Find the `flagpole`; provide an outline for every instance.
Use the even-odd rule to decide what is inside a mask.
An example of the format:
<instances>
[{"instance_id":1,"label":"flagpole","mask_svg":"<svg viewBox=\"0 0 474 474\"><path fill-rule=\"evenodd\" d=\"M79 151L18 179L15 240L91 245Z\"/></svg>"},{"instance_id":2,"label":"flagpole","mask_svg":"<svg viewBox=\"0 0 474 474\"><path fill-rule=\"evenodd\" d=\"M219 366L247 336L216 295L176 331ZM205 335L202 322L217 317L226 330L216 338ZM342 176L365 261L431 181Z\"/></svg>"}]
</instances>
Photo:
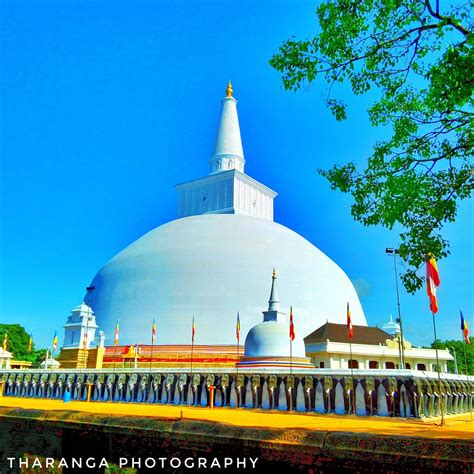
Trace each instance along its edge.
<instances>
[{"instance_id":1,"label":"flagpole","mask_svg":"<svg viewBox=\"0 0 474 474\"><path fill-rule=\"evenodd\" d=\"M353 406L352 408L353 414L356 414L355 405L355 394L354 387L353 368L352 360L353 360L352 352L352 348L351 337L349 338L350 352L350 359L349 364L351 372L352 384L353 385L352 390L352 400Z\"/></svg>"},{"instance_id":2,"label":"flagpole","mask_svg":"<svg viewBox=\"0 0 474 474\"><path fill-rule=\"evenodd\" d=\"M469 373L468 370L467 359L466 355L465 346L466 342L464 340L463 342L463 355L465 367L465 372L468 377ZM464 333L463 336L464 338Z\"/></svg>"},{"instance_id":3,"label":"flagpole","mask_svg":"<svg viewBox=\"0 0 474 474\"><path fill-rule=\"evenodd\" d=\"M119 319L117 319L114 336L114 349L113 368L113 373L115 374L116 363L117 351L117 347L119 343Z\"/></svg>"},{"instance_id":4,"label":"flagpole","mask_svg":"<svg viewBox=\"0 0 474 474\"><path fill-rule=\"evenodd\" d=\"M237 357L236 372L238 376L239 365L240 357L240 333L237 338Z\"/></svg>"},{"instance_id":5,"label":"flagpole","mask_svg":"<svg viewBox=\"0 0 474 474\"><path fill-rule=\"evenodd\" d=\"M394 268L396 288L397 303L398 311L398 317L397 321L400 327L399 348L400 361L401 369L405 369L405 359L404 348L403 339L404 341L403 334L403 329L401 313L400 304L399 290L398 281L398 276L396 259L396 255L399 254L399 249L391 248L386 248L386 254L393 254L394 264Z\"/></svg>"},{"instance_id":6,"label":"flagpole","mask_svg":"<svg viewBox=\"0 0 474 474\"><path fill-rule=\"evenodd\" d=\"M117 348L117 344L115 344L114 353L113 369L113 373L115 373L116 362Z\"/></svg>"},{"instance_id":7,"label":"flagpole","mask_svg":"<svg viewBox=\"0 0 474 474\"><path fill-rule=\"evenodd\" d=\"M468 382L469 382L469 371L468 369L467 358L465 348L467 343L466 342L465 338L464 331L462 331L463 339L463 351L464 361L466 369L466 373L467 381ZM472 391L470 391L469 394L469 408L471 420L471 423L473 420L473 412L472 408L473 402Z\"/></svg>"},{"instance_id":8,"label":"flagpole","mask_svg":"<svg viewBox=\"0 0 474 474\"><path fill-rule=\"evenodd\" d=\"M193 314L192 329L192 342L191 351L190 370L190 375L192 379L193 372L193 359L194 341L194 316ZM191 382L192 384L192 380L191 379Z\"/></svg>"},{"instance_id":9,"label":"flagpole","mask_svg":"<svg viewBox=\"0 0 474 474\"><path fill-rule=\"evenodd\" d=\"M88 333L89 321L89 317L90 313L89 312L90 307L88 306L87 314L86 327L85 335L84 340L84 351L83 362L84 368L87 368L88 352L88 347L87 349L88 341Z\"/></svg>"},{"instance_id":10,"label":"flagpole","mask_svg":"<svg viewBox=\"0 0 474 474\"><path fill-rule=\"evenodd\" d=\"M91 292L96 288L93 286L88 286L90 287L86 287L86 292L87 308L88 306L87 313L86 327L85 338L85 342L84 351L83 362L85 370L87 368L88 356L88 337L89 323L89 319L92 313L92 310L90 306Z\"/></svg>"},{"instance_id":11,"label":"flagpole","mask_svg":"<svg viewBox=\"0 0 474 474\"><path fill-rule=\"evenodd\" d=\"M151 375L152 367L153 353L154 345L153 336L152 339L152 344L150 358L150 373Z\"/></svg>"},{"instance_id":12,"label":"flagpole","mask_svg":"<svg viewBox=\"0 0 474 474\"><path fill-rule=\"evenodd\" d=\"M150 358L150 369L149 371L151 376L152 368L153 351L154 347L155 329L155 319L153 320L152 333L151 340L152 344Z\"/></svg>"},{"instance_id":13,"label":"flagpole","mask_svg":"<svg viewBox=\"0 0 474 474\"><path fill-rule=\"evenodd\" d=\"M235 386L236 398L236 405L238 409L240 405L240 390L238 387L238 381L237 381L239 373L240 353L240 313L238 310L237 316L236 327L237 349L237 354L236 373L236 377L234 381Z\"/></svg>"},{"instance_id":14,"label":"flagpole","mask_svg":"<svg viewBox=\"0 0 474 474\"><path fill-rule=\"evenodd\" d=\"M194 341L192 341L191 352L190 369L190 374L192 378L193 372L193 355Z\"/></svg>"},{"instance_id":15,"label":"flagpole","mask_svg":"<svg viewBox=\"0 0 474 474\"><path fill-rule=\"evenodd\" d=\"M290 336L290 375L292 375L292 340Z\"/></svg>"},{"instance_id":16,"label":"flagpole","mask_svg":"<svg viewBox=\"0 0 474 474\"><path fill-rule=\"evenodd\" d=\"M436 344L437 339L435 319L435 315L433 311L432 312L433 325L435 342L436 357L436 361L438 376L438 387L440 403L441 419L440 425L444 427L444 402L442 394L441 385L441 377L439 361L437 342Z\"/></svg>"},{"instance_id":17,"label":"flagpole","mask_svg":"<svg viewBox=\"0 0 474 474\"><path fill-rule=\"evenodd\" d=\"M292 342L295 337L294 326L292 307L292 305L290 305L290 323L289 327L290 347L290 376L292 379ZM292 390L290 386L289 389L289 397L290 405L289 410L291 413L293 405Z\"/></svg>"}]
</instances>

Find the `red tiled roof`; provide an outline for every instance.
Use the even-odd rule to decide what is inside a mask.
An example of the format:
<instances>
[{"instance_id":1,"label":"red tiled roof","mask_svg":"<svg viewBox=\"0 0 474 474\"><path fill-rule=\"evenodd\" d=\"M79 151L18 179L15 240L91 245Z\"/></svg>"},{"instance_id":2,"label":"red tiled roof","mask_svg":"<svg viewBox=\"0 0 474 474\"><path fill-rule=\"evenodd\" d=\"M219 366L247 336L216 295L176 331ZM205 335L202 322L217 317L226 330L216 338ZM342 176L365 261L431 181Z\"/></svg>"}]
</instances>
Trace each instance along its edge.
<instances>
[{"instance_id":1,"label":"red tiled roof","mask_svg":"<svg viewBox=\"0 0 474 474\"><path fill-rule=\"evenodd\" d=\"M348 330L345 324L337 324L328 322L304 338L305 344L326 342L328 340L335 342L359 344L366 344L377 345L381 343L384 345L387 339L393 339L393 336L376 327L353 325L353 337L350 341L348 334Z\"/></svg>"}]
</instances>

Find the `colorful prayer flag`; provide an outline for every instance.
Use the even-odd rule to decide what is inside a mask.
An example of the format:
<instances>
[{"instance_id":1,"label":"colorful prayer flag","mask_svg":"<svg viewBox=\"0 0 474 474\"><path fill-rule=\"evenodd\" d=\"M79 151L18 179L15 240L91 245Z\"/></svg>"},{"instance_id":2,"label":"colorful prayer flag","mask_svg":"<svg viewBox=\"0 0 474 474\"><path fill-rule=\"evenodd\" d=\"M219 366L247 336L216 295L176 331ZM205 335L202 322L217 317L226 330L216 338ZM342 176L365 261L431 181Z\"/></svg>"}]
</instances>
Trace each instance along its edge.
<instances>
[{"instance_id":1,"label":"colorful prayer flag","mask_svg":"<svg viewBox=\"0 0 474 474\"><path fill-rule=\"evenodd\" d=\"M236 330L236 337L237 341L240 341L240 319L239 312L237 313Z\"/></svg>"},{"instance_id":2,"label":"colorful prayer flag","mask_svg":"<svg viewBox=\"0 0 474 474\"><path fill-rule=\"evenodd\" d=\"M3 343L3 347L4 351L7 351L8 343L8 334L6 330L4 337Z\"/></svg>"},{"instance_id":3,"label":"colorful prayer flag","mask_svg":"<svg viewBox=\"0 0 474 474\"><path fill-rule=\"evenodd\" d=\"M347 301L347 328L349 332L349 338L352 339L353 337L353 327L351 319L351 315L349 307L349 303Z\"/></svg>"},{"instance_id":4,"label":"colorful prayer flag","mask_svg":"<svg viewBox=\"0 0 474 474\"><path fill-rule=\"evenodd\" d=\"M469 333L469 331L467 323L464 319L462 312L463 311L460 311L461 323L461 329L463 333L464 341L467 343L465 344L470 344Z\"/></svg>"},{"instance_id":5,"label":"colorful prayer flag","mask_svg":"<svg viewBox=\"0 0 474 474\"><path fill-rule=\"evenodd\" d=\"M196 328L195 325L194 315L193 314L192 325L192 343L194 343L195 337Z\"/></svg>"},{"instance_id":6,"label":"colorful prayer flag","mask_svg":"<svg viewBox=\"0 0 474 474\"><path fill-rule=\"evenodd\" d=\"M114 340L114 345L117 346L118 346L119 342L119 321L117 320L115 331Z\"/></svg>"},{"instance_id":7,"label":"colorful prayer flag","mask_svg":"<svg viewBox=\"0 0 474 474\"><path fill-rule=\"evenodd\" d=\"M292 342L295 338L294 324L293 319L292 306L290 306L290 323L289 332L289 336Z\"/></svg>"},{"instance_id":8,"label":"colorful prayer flag","mask_svg":"<svg viewBox=\"0 0 474 474\"><path fill-rule=\"evenodd\" d=\"M58 343L57 330L56 330L54 335L52 345L53 343L53 355L56 350L58 345Z\"/></svg>"},{"instance_id":9,"label":"colorful prayer flag","mask_svg":"<svg viewBox=\"0 0 474 474\"><path fill-rule=\"evenodd\" d=\"M88 330L87 326L84 334L83 343L83 348L84 350L87 349L88 337L88 332L87 328Z\"/></svg>"},{"instance_id":10,"label":"colorful prayer flag","mask_svg":"<svg viewBox=\"0 0 474 474\"><path fill-rule=\"evenodd\" d=\"M153 319L152 328L152 343L154 343L156 339L156 331L155 318Z\"/></svg>"},{"instance_id":11,"label":"colorful prayer flag","mask_svg":"<svg viewBox=\"0 0 474 474\"><path fill-rule=\"evenodd\" d=\"M30 334L29 342L28 347L28 352L29 354L32 350L32 347L33 343L32 334Z\"/></svg>"},{"instance_id":12,"label":"colorful prayer flag","mask_svg":"<svg viewBox=\"0 0 474 474\"><path fill-rule=\"evenodd\" d=\"M430 308L433 313L437 313L439 308L437 299L436 294L437 287L440 285L440 281L439 274L436 261L432 254L428 254L427 257L426 264L427 274L426 278L427 286L427 291L429 298L430 304Z\"/></svg>"}]
</instances>

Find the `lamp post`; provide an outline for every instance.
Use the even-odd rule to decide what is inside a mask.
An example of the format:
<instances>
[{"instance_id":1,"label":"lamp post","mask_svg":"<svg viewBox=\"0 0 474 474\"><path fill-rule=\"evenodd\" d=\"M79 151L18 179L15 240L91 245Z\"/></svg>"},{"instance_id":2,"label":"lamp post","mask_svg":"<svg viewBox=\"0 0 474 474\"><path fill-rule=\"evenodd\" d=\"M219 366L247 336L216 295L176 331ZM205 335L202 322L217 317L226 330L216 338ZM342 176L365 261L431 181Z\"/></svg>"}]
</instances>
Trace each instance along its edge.
<instances>
[{"instance_id":1,"label":"lamp post","mask_svg":"<svg viewBox=\"0 0 474 474\"><path fill-rule=\"evenodd\" d=\"M454 347L453 346L449 346L447 347L453 350L455 370L455 374L458 374L458 367L456 355L456 351Z\"/></svg>"},{"instance_id":2,"label":"lamp post","mask_svg":"<svg viewBox=\"0 0 474 474\"><path fill-rule=\"evenodd\" d=\"M404 351L403 340L404 342L403 333L402 320L401 315L399 294L398 281L398 277L396 259L396 255L399 254L399 249L391 248L386 248L385 252L389 255L393 255L394 264L394 268L396 288L397 303L398 309L398 317L396 321L400 326L400 336L399 347L401 368L403 369L405 368L404 355Z\"/></svg>"}]
</instances>

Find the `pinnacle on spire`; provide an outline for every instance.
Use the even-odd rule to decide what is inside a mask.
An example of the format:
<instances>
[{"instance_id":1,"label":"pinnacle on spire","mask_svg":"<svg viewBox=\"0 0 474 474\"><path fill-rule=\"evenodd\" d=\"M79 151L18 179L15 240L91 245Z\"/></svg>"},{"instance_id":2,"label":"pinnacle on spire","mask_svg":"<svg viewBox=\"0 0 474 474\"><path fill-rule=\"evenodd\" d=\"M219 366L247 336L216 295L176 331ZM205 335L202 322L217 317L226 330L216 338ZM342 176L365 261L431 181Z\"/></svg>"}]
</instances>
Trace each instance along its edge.
<instances>
[{"instance_id":1,"label":"pinnacle on spire","mask_svg":"<svg viewBox=\"0 0 474 474\"><path fill-rule=\"evenodd\" d=\"M233 97L233 90L230 79L228 82L228 84L226 90L226 97Z\"/></svg>"}]
</instances>

